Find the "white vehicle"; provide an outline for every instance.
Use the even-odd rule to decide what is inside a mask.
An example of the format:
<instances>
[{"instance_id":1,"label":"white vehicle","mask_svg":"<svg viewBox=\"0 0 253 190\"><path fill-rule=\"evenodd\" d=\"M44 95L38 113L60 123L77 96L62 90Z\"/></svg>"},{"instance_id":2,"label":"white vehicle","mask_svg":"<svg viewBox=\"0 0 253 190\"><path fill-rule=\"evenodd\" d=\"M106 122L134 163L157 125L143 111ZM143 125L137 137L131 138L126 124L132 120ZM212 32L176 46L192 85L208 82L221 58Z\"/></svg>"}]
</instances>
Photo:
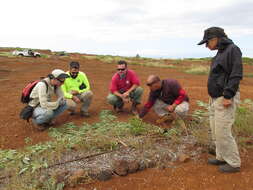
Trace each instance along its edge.
<instances>
[{"instance_id":1,"label":"white vehicle","mask_svg":"<svg viewBox=\"0 0 253 190\"><path fill-rule=\"evenodd\" d=\"M42 55L38 52L34 52L34 51L30 49L26 49L22 51L20 51L16 50L12 52L12 55L16 56L20 56L33 57L39 57Z\"/></svg>"}]
</instances>

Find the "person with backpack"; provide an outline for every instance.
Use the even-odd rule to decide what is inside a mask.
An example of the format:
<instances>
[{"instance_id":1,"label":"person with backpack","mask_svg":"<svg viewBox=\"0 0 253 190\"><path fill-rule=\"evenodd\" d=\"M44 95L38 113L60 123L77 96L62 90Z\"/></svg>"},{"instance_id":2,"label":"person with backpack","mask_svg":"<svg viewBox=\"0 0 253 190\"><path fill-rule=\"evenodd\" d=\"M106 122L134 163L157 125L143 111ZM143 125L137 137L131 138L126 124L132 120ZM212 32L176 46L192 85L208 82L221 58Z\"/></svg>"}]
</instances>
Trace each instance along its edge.
<instances>
[{"instance_id":1,"label":"person with backpack","mask_svg":"<svg viewBox=\"0 0 253 190\"><path fill-rule=\"evenodd\" d=\"M43 130L48 128L48 127L52 126L53 122L53 118L54 119L60 114L67 109L66 101L63 96L62 90L61 89L61 85L64 83L65 79L69 77L64 71L59 69L55 69L54 71L41 81L36 84L32 90L30 94L30 100L28 104L29 106L35 108L33 109L32 118L32 122L37 126L39 130ZM52 101L51 98L54 94L56 95L58 99L56 101Z\"/></svg>"},{"instance_id":2,"label":"person with backpack","mask_svg":"<svg viewBox=\"0 0 253 190\"><path fill-rule=\"evenodd\" d=\"M80 113L82 117L89 117L89 114L88 109L91 103L93 95L92 91L90 89L90 85L87 77L86 74L80 71L80 66L79 62L77 62L71 61L69 65L69 70L67 73L69 77L65 80L64 84L61 87L64 93L64 97L66 98L69 112L70 110L70 115L75 115L76 113L75 109L78 103L82 103L81 109Z\"/></svg>"},{"instance_id":3,"label":"person with backpack","mask_svg":"<svg viewBox=\"0 0 253 190\"><path fill-rule=\"evenodd\" d=\"M228 38L223 29L219 27L212 27L205 30L203 39L197 44L200 45L205 44L206 47L212 51L218 50L211 63L207 86L210 99L209 104L210 115L209 117L213 143L216 147L216 158L208 158L208 164L219 166L219 171L227 173L240 172L241 161L237 145L231 131L235 118L236 108L240 99L239 85L243 77L242 54L240 48L234 44L232 40Z\"/></svg>"}]
</instances>

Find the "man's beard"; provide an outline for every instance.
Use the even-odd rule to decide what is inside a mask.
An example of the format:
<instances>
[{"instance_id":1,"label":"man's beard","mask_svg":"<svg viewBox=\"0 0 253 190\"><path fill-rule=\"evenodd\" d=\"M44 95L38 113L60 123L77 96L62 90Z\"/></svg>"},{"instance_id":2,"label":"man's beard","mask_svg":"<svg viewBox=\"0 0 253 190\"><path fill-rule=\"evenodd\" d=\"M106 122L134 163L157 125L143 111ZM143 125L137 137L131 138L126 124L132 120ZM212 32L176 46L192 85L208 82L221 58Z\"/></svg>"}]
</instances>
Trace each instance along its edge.
<instances>
[{"instance_id":1,"label":"man's beard","mask_svg":"<svg viewBox=\"0 0 253 190\"><path fill-rule=\"evenodd\" d=\"M75 79L78 75L78 73L76 73L74 74L70 73L71 78Z\"/></svg>"}]
</instances>

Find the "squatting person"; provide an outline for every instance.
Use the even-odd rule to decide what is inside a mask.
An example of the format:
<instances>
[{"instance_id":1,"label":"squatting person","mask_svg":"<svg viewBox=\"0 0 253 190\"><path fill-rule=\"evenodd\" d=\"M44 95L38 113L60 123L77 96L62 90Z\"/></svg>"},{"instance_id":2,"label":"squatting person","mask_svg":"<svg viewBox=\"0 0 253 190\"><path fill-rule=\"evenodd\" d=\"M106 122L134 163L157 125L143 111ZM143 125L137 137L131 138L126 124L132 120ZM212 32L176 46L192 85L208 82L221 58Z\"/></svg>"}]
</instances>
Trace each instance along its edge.
<instances>
[{"instance_id":1,"label":"squatting person","mask_svg":"<svg viewBox=\"0 0 253 190\"><path fill-rule=\"evenodd\" d=\"M139 115L140 118L144 117L149 111L152 107L153 106L154 106L154 110L161 120L165 121L168 120L172 120L176 118L176 116L179 116L184 118L187 114L189 109L189 99L186 93L186 92L181 86L177 80L171 79L167 79L161 80L158 76L154 75L149 75L147 81L147 85L150 89L149 97L148 100L140 112Z\"/></svg>"},{"instance_id":2,"label":"squatting person","mask_svg":"<svg viewBox=\"0 0 253 190\"><path fill-rule=\"evenodd\" d=\"M210 126L212 134L212 139L216 147L216 159L209 159L207 163L214 165L220 165L219 170L222 172L236 172L240 171L241 162L237 145L233 136L232 137L231 129L235 119L235 111L240 98L239 87L240 81L242 78L242 54L239 48L234 44L232 40L228 38L223 29L219 27L212 27L205 30L203 39L197 44L200 45L204 44L212 51L217 49L217 53L213 59L210 68L207 87L208 87L208 93L210 97Z\"/></svg>"},{"instance_id":3,"label":"squatting person","mask_svg":"<svg viewBox=\"0 0 253 190\"><path fill-rule=\"evenodd\" d=\"M89 114L88 109L91 103L93 95L92 91L91 91L89 82L87 77L86 74L80 71L80 66L79 62L77 62L71 61L69 65L69 71L65 73L67 73L69 77L67 78L62 86L62 89L64 93L64 97L65 97L67 101L68 109L70 111L70 115L75 115L76 113L76 107L78 103L82 103L80 114L84 117L89 117Z\"/></svg>"},{"instance_id":4,"label":"squatting person","mask_svg":"<svg viewBox=\"0 0 253 190\"><path fill-rule=\"evenodd\" d=\"M140 82L138 78L138 77L134 71L127 68L127 62L122 60L118 61L117 70L117 71L113 76L110 85L110 93L107 97L107 99L108 103L112 105L115 111L120 112L122 111L124 104L131 101L132 102L131 111L134 115L138 114L137 110L137 106L141 103L141 97L143 93L143 88L140 87Z\"/></svg>"},{"instance_id":5,"label":"squatting person","mask_svg":"<svg viewBox=\"0 0 253 190\"><path fill-rule=\"evenodd\" d=\"M31 100L28 104L33 107L35 107L32 117L32 122L36 125L39 130L43 130L53 125L53 119L54 119L60 114L67 109L67 107L65 99L64 99L62 91L60 87L68 76L65 72L59 69L56 69L44 79L42 80L46 82L38 82L31 92L30 96ZM51 101L51 97L55 94L56 95L58 99L55 101Z\"/></svg>"}]
</instances>

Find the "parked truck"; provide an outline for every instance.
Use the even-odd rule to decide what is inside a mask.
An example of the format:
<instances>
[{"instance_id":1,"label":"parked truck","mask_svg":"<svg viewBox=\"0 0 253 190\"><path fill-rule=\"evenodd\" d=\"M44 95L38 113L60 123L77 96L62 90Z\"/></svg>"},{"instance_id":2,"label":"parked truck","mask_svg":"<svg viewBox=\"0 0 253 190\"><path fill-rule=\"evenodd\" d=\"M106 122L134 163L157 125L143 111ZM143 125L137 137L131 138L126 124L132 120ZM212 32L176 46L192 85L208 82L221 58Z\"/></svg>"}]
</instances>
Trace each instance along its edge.
<instances>
[{"instance_id":1,"label":"parked truck","mask_svg":"<svg viewBox=\"0 0 253 190\"><path fill-rule=\"evenodd\" d=\"M29 57L39 57L42 55L38 52L36 52L30 49L26 49L21 51L16 50L12 52L12 55L17 56L21 56L24 57L22 56Z\"/></svg>"}]
</instances>

